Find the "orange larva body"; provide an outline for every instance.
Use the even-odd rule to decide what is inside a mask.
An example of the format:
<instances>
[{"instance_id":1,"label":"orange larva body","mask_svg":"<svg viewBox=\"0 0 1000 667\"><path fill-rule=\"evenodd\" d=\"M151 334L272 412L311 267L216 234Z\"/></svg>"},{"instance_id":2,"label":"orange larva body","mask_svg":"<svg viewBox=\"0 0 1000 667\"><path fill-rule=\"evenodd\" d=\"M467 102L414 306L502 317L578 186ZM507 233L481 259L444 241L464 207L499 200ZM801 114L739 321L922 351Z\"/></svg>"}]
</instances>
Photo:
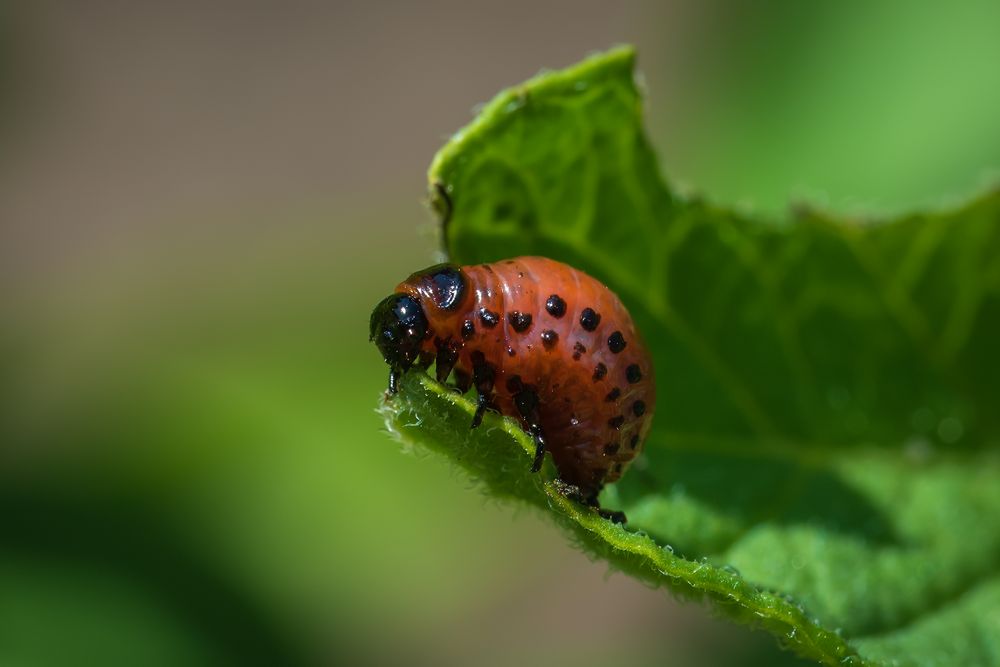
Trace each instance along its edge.
<instances>
[{"instance_id":1,"label":"orange larva body","mask_svg":"<svg viewBox=\"0 0 1000 667\"><path fill-rule=\"evenodd\" d=\"M433 355L438 361L440 380L452 363L461 386L480 385L484 375L492 375L492 405L503 414L519 418L526 429L539 428L563 481L578 487L583 498L594 499L604 483L616 481L641 449L656 405L652 360L627 311L616 295L595 279L563 263L540 257L522 257L495 263L461 267L455 280L465 282L442 300L448 305L442 308L441 284L431 279L434 269L415 274L395 290L419 301L426 315L428 330L420 351L426 362Z\"/></svg>"}]
</instances>

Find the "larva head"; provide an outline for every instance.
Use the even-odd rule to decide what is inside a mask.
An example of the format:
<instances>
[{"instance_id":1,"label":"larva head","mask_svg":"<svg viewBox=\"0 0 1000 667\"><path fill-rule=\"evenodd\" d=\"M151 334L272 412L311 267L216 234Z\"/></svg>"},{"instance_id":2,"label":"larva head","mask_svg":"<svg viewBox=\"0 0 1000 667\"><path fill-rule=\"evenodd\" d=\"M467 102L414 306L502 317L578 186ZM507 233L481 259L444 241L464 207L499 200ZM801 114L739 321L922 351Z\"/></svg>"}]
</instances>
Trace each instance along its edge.
<instances>
[{"instance_id":1,"label":"larva head","mask_svg":"<svg viewBox=\"0 0 1000 667\"><path fill-rule=\"evenodd\" d=\"M412 274L396 287L396 293L380 302L373 311L370 323L371 340L375 342L391 369L388 391L395 394L401 374L407 370L420 355L421 350L430 351L430 339L435 330L446 330L459 313L461 305L468 295L467 278L459 267L451 264L439 264Z\"/></svg>"},{"instance_id":2,"label":"larva head","mask_svg":"<svg viewBox=\"0 0 1000 667\"><path fill-rule=\"evenodd\" d=\"M370 321L370 340L374 342L391 370L390 374L389 391L395 394L400 375L411 366L418 355L428 332L428 322L422 306L416 298L404 293L395 293L381 301L373 310Z\"/></svg>"}]
</instances>

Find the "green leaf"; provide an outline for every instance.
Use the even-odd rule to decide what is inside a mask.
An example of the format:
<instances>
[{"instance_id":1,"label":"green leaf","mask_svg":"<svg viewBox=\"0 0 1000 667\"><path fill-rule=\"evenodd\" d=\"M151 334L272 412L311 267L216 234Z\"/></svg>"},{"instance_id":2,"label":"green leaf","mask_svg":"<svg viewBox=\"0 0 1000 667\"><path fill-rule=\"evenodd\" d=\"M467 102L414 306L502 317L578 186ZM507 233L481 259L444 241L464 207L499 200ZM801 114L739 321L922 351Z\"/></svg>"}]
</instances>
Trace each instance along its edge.
<instances>
[{"instance_id":1,"label":"green leaf","mask_svg":"<svg viewBox=\"0 0 1000 667\"><path fill-rule=\"evenodd\" d=\"M401 393L383 405L387 423L400 439L439 451L479 478L491 494L537 505L573 534L582 547L625 572L688 597L708 598L725 613L774 633L791 651L827 664L1000 665L1000 353L1000 193L994 192L956 210L915 214L892 220L839 219L803 208L783 220L762 220L673 192L665 185L641 124L641 99L633 77L634 53L623 47L503 92L441 150L430 170L433 203L444 219L444 241L452 259L464 265L535 253L564 261L601 279L623 299L651 347L657 372L658 408L643 456L621 481L604 492L602 505L628 513L628 527L616 526L561 496L551 466L530 475L531 442L513 422L492 416L475 432L467 429L474 405L418 372L406 376Z\"/></svg>"}]
</instances>

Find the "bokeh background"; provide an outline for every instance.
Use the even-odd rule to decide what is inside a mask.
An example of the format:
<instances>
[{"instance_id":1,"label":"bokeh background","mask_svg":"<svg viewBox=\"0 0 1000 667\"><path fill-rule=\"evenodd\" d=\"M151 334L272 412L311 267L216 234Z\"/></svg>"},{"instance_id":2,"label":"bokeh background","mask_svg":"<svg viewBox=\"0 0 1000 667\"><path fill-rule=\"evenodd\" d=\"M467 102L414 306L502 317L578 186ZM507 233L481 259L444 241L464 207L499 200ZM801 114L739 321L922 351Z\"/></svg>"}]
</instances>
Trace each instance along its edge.
<instances>
[{"instance_id":1,"label":"bokeh background","mask_svg":"<svg viewBox=\"0 0 1000 667\"><path fill-rule=\"evenodd\" d=\"M679 665L774 664L773 640L731 626L587 560L536 515L490 502L441 460L399 452L375 414L387 372L366 337L368 311L401 277L437 259L433 224L423 202L426 168L436 148L498 89L620 42L637 44L648 91L650 131L672 182L772 218L796 200L858 215L946 205L996 183L1000 157L1000 5L994 2L939 3L769 2L328 2L42 2L0 4L0 619L0 665L135 664Z\"/></svg>"}]
</instances>

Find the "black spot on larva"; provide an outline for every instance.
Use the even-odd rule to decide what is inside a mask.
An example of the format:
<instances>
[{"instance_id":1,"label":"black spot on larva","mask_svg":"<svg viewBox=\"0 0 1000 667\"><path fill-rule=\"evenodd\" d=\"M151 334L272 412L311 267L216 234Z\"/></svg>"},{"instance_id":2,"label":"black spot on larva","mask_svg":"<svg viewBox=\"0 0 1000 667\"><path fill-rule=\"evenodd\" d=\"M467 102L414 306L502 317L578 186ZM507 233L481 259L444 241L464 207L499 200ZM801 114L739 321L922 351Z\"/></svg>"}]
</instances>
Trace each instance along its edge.
<instances>
[{"instance_id":1,"label":"black spot on larva","mask_svg":"<svg viewBox=\"0 0 1000 667\"><path fill-rule=\"evenodd\" d=\"M518 273L518 277L522 279L524 278L524 273L519 271Z\"/></svg>"},{"instance_id":2,"label":"black spot on larva","mask_svg":"<svg viewBox=\"0 0 1000 667\"><path fill-rule=\"evenodd\" d=\"M620 447L619 443L615 442L610 442L605 444L603 450L606 455L614 455L618 452Z\"/></svg>"},{"instance_id":3,"label":"black spot on larva","mask_svg":"<svg viewBox=\"0 0 1000 667\"><path fill-rule=\"evenodd\" d=\"M532 318L531 314L518 311L512 311L508 314L507 318L510 324L515 331L519 333L522 333L530 327L532 322Z\"/></svg>"},{"instance_id":4,"label":"black spot on larva","mask_svg":"<svg viewBox=\"0 0 1000 667\"><path fill-rule=\"evenodd\" d=\"M632 410L636 417L640 417L645 413L646 407L645 402L641 400L637 400L633 403Z\"/></svg>"},{"instance_id":5,"label":"black spot on larva","mask_svg":"<svg viewBox=\"0 0 1000 667\"><path fill-rule=\"evenodd\" d=\"M494 273L493 269L487 264L482 264L481 266L486 272L490 273Z\"/></svg>"},{"instance_id":6,"label":"black spot on larva","mask_svg":"<svg viewBox=\"0 0 1000 667\"><path fill-rule=\"evenodd\" d=\"M626 378L629 383L632 384L638 383L642 379L642 374L638 364L630 364L626 369Z\"/></svg>"},{"instance_id":7,"label":"black spot on larva","mask_svg":"<svg viewBox=\"0 0 1000 667\"><path fill-rule=\"evenodd\" d=\"M621 472L624 466L620 463L616 463L613 468L613 472L617 474Z\"/></svg>"},{"instance_id":8,"label":"black spot on larva","mask_svg":"<svg viewBox=\"0 0 1000 667\"><path fill-rule=\"evenodd\" d=\"M406 281L419 285L420 291L430 298L436 306L444 310L455 310L460 304L466 292L466 279L460 268L450 264L439 264L412 274Z\"/></svg>"},{"instance_id":9,"label":"black spot on larva","mask_svg":"<svg viewBox=\"0 0 1000 667\"><path fill-rule=\"evenodd\" d=\"M612 428L619 430L624 423L625 418L621 414L608 420L608 425Z\"/></svg>"},{"instance_id":10,"label":"black spot on larva","mask_svg":"<svg viewBox=\"0 0 1000 667\"><path fill-rule=\"evenodd\" d=\"M639 440L639 435L635 434L631 437L629 445L630 444L630 449L634 449L637 447Z\"/></svg>"},{"instance_id":11,"label":"black spot on larva","mask_svg":"<svg viewBox=\"0 0 1000 667\"><path fill-rule=\"evenodd\" d=\"M620 331L614 331L608 339L608 346L611 352L616 354L625 349L627 343Z\"/></svg>"},{"instance_id":12,"label":"black spot on larva","mask_svg":"<svg viewBox=\"0 0 1000 667\"><path fill-rule=\"evenodd\" d=\"M518 375L513 375L507 379L505 384L507 390L511 393L517 393L523 390L523 383L521 377Z\"/></svg>"},{"instance_id":13,"label":"black spot on larva","mask_svg":"<svg viewBox=\"0 0 1000 667\"><path fill-rule=\"evenodd\" d=\"M616 387L606 395L605 400L608 402L612 402L618 399L621 394L621 390Z\"/></svg>"},{"instance_id":14,"label":"black spot on larva","mask_svg":"<svg viewBox=\"0 0 1000 667\"><path fill-rule=\"evenodd\" d=\"M572 358L577 362L585 352L586 354L586 348L583 344L578 341L574 345Z\"/></svg>"},{"instance_id":15,"label":"black spot on larva","mask_svg":"<svg viewBox=\"0 0 1000 667\"><path fill-rule=\"evenodd\" d=\"M556 331L549 329L551 330L546 330L541 333L541 337L543 344L545 348L550 349L558 342L558 334Z\"/></svg>"},{"instance_id":16,"label":"black spot on larva","mask_svg":"<svg viewBox=\"0 0 1000 667\"><path fill-rule=\"evenodd\" d=\"M496 312L488 310L487 308L481 308L479 312L479 318L484 327L491 329L497 325L499 321L499 316Z\"/></svg>"},{"instance_id":17,"label":"black spot on larva","mask_svg":"<svg viewBox=\"0 0 1000 667\"><path fill-rule=\"evenodd\" d=\"M470 320L464 320L461 330L461 336L463 340L469 340L475 333L475 328L473 322Z\"/></svg>"},{"instance_id":18,"label":"black spot on larva","mask_svg":"<svg viewBox=\"0 0 1000 667\"><path fill-rule=\"evenodd\" d=\"M512 346L508 346L507 349L508 356L513 357L516 355L516 352Z\"/></svg>"},{"instance_id":19,"label":"black spot on larva","mask_svg":"<svg viewBox=\"0 0 1000 667\"><path fill-rule=\"evenodd\" d=\"M547 300L545 306L547 312L553 317L558 319L564 316L566 309L566 303L558 294L552 294Z\"/></svg>"},{"instance_id":20,"label":"black spot on larva","mask_svg":"<svg viewBox=\"0 0 1000 667\"><path fill-rule=\"evenodd\" d=\"M599 381L604 378L607 374L607 368L604 364L599 362L596 366L593 375L593 381Z\"/></svg>"},{"instance_id":21,"label":"black spot on larva","mask_svg":"<svg viewBox=\"0 0 1000 667\"><path fill-rule=\"evenodd\" d=\"M582 328L589 332L595 331L600 322L601 316L592 309L588 307L583 310L581 314L580 321Z\"/></svg>"}]
</instances>

